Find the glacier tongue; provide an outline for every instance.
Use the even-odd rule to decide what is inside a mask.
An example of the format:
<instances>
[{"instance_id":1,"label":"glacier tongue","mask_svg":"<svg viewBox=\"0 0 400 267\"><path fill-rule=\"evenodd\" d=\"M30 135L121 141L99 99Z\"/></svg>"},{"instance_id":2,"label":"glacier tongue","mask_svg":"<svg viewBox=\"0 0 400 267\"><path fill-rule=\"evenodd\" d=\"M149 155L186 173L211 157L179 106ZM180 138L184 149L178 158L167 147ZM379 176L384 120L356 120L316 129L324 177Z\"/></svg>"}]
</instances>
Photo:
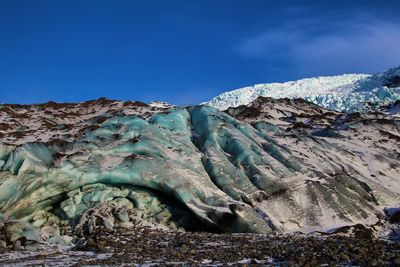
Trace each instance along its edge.
<instances>
[{"instance_id":1,"label":"glacier tongue","mask_svg":"<svg viewBox=\"0 0 400 267\"><path fill-rule=\"evenodd\" d=\"M310 78L282 83L259 84L223 93L206 103L204 103L224 111L230 107L235 107L248 104L255 100L258 96L277 98L275 99L286 98L292 99L301 98L321 106L332 110L350 112L361 111L365 111L369 109L369 104L376 105L385 105L396 100L400 99L400 67L373 75L361 74L347 74L336 76L328 76L324 77Z\"/></svg>"},{"instance_id":2,"label":"glacier tongue","mask_svg":"<svg viewBox=\"0 0 400 267\"><path fill-rule=\"evenodd\" d=\"M209 106L174 107L149 107L143 104L103 100L86 104L69 104L69 109L79 108L81 112L62 117L55 115L66 110L62 103L45 106L25 106L5 105L0 111L0 116L4 117L0 147L0 227L7 227L7 243L21 239L49 239L60 243L63 226L95 228L97 221L90 216L100 219L108 229L119 223L127 227L137 220L160 228L233 232L255 232L259 233L326 230L352 224L373 224L384 216L383 207L396 207L400 201L399 119L394 112L399 103L375 112L349 114L330 111L300 99L294 100L284 99L258 98L249 105L231 108L224 112ZM46 130L57 134L47 136L45 140L33 142L26 137L39 128L37 123L18 128L8 126L26 120L26 110L34 110L37 122L45 121ZM63 120L74 121L76 125L66 126ZM91 110L87 115L81 116L87 108ZM64 140L58 139L63 135L69 137Z\"/></svg>"}]
</instances>

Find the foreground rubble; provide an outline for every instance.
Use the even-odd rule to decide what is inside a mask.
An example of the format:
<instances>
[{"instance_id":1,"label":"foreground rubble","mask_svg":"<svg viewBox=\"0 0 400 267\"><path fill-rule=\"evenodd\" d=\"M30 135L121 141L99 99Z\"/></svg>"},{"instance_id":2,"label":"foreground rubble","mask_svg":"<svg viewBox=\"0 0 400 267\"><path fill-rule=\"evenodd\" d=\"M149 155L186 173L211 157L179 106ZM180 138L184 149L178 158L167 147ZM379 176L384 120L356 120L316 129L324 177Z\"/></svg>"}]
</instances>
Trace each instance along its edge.
<instances>
[{"instance_id":1,"label":"foreground rubble","mask_svg":"<svg viewBox=\"0 0 400 267\"><path fill-rule=\"evenodd\" d=\"M90 234L76 241L76 247L38 247L37 251L17 250L1 250L0 265L5 266L31 266L35 265L56 266L122 266L143 265L147 266L170 265L190 266L194 265L213 266L239 265L244 266L252 265L275 266L400 266L400 244L373 238L358 238L336 235L323 235L319 234L307 235L297 233L289 235L237 234L218 234L198 232L175 232L145 227L137 227L128 231L122 228L111 230L103 227L94 234Z\"/></svg>"}]
</instances>

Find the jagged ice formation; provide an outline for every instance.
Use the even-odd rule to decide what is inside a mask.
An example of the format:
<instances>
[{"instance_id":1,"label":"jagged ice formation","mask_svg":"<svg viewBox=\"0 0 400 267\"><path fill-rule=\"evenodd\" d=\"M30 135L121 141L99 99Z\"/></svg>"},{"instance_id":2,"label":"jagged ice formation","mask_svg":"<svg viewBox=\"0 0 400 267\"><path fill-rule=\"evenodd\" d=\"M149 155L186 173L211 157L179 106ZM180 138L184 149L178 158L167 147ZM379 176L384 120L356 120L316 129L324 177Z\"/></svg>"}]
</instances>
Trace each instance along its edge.
<instances>
[{"instance_id":1,"label":"jagged ice formation","mask_svg":"<svg viewBox=\"0 0 400 267\"><path fill-rule=\"evenodd\" d=\"M206 103L221 110L225 110L231 107L236 107L242 105L246 105L250 103L260 96L274 98L278 99L283 98L288 98L292 99L301 98L321 106L332 110L350 112L364 111L371 110L371 106L377 106L386 105L400 99L400 67L373 75L359 74L347 74L335 76L318 77L280 83L259 84L223 93Z\"/></svg>"}]
</instances>

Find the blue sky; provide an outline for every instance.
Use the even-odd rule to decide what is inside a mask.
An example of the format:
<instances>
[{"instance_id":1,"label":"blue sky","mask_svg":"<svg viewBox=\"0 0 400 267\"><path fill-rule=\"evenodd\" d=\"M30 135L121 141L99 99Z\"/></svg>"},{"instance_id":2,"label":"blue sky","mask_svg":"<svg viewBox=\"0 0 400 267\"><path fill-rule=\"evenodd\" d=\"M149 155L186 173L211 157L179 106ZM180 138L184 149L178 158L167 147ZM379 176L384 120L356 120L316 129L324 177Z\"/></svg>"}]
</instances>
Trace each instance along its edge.
<instances>
[{"instance_id":1,"label":"blue sky","mask_svg":"<svg viewBox=\"0 0 400 267\"><path fill-rule=\"evenodd\" d=\"M34 103L50 101L69 102L93 99L103 96L113 99L149 101L154 100L167 101L176 104L193 104L208 100L222 92L257 83L292 80L307 77L347 73L372 73L400 65L400 1L270 1L200 0L196 1L152 0L140 1L104 0L48 0L0 0L0 102L11 103Z\"/></svg>"}]
</instances>

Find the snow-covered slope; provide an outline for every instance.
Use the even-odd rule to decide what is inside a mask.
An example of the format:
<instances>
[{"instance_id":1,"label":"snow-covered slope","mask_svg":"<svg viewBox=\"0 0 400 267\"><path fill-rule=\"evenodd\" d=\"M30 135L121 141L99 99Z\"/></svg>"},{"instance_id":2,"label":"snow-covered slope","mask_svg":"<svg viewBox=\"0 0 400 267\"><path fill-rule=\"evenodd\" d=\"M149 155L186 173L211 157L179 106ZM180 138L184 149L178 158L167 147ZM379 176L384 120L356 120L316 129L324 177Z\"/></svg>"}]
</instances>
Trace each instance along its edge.
<instances>
[{"instance_id":1,"label":"snow-covered slope","mask_svg":"<svg viewBox=\"0 0 400 267\"><path fill-rule=\"evenodd\" d=\"M284 98L294 99L301 98L321 106L332 110L349 112L360 111L366 111L373 105L385 105L396 100L400 99L400 67L373 75L361 74L346 74L337 76L333 76L310 78L282 83L259 84L223 93L207 103L205 103L224 111L230 107L235 107L248 104L260 96L279 99Z\"/></svg>"}]
</instances>

